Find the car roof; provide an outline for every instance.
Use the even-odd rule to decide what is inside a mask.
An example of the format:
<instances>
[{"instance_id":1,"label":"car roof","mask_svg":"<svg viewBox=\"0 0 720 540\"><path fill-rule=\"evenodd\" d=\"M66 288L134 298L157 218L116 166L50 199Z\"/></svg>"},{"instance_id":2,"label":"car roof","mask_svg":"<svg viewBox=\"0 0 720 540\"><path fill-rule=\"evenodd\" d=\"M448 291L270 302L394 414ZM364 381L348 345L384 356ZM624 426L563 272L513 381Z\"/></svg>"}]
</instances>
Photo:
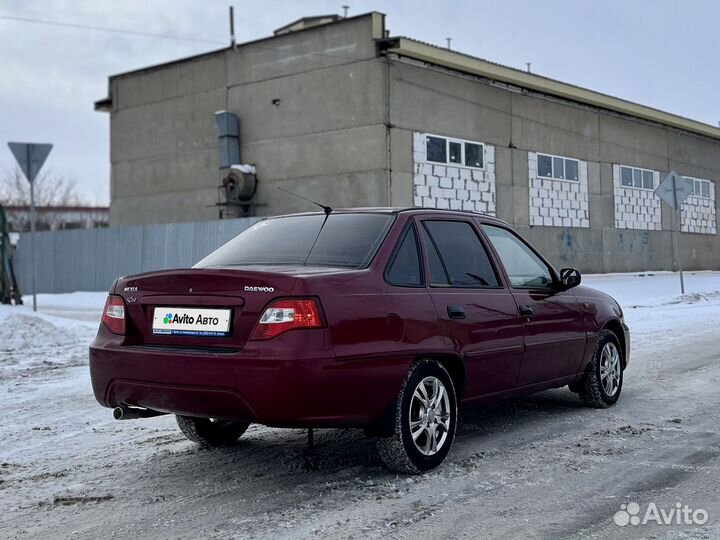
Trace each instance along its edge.
<instances>
[{"instance_id":1,"label":"car roof","mask_svg":"<svg viewBox=\"0 0 720 540\"><path fill-rule=\"evenodd\" d=\"M454 215L466 217L479 217L487 221L505 225L509 225L507 222L490 215L478 212L420 207L355 207L353 208L337 208L332 210L333 214L361 213L376 214L391 214L408 213L412 215L434 214L447 215ZM311 212L297 213L275 216L270 219L283 217L313 215L325 215L321 210L316 212Z\"/></svg>"}]
</instances>

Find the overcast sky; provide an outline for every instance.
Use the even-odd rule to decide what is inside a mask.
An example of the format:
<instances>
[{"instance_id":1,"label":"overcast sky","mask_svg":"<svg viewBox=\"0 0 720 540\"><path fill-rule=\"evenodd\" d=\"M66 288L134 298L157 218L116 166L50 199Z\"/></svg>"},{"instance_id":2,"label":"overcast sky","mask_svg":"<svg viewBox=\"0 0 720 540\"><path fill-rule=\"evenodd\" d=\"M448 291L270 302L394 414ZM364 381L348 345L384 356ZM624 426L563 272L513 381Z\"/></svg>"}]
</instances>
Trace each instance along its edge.
<instances>
[{"instance_id":1,"label":"overcast sky","mask_svg":"<svg viewBox=\"0 0 720 540\"><path fill-rule=\"evenodd\" d=\"M392 35L405 35L444 46L446 37L453 37L453 49L522 69L530 61L534 72L716 125L720 117L718 106L718 23L720 19L720 3L712 0L669 1L647 0L493 0L471 1L404 0L385 2L364 0L304 1L235 0L236 32L240 42L271 35L274 29L305 15L341 13L343 3L350 4L350 16L373 10L387 13L386 23ZM74 179L89 203L107 203L109 198L109 115L93 111L93 102L107 95L107 76L213 49L227 41L227 0L0 0L0 175L15 165L6 141L52 142L55 146L46 166L54 174ZM5 16L95 26L216 41L219 45L96 31L9 20Z\"/></svg>"}]
</instances>

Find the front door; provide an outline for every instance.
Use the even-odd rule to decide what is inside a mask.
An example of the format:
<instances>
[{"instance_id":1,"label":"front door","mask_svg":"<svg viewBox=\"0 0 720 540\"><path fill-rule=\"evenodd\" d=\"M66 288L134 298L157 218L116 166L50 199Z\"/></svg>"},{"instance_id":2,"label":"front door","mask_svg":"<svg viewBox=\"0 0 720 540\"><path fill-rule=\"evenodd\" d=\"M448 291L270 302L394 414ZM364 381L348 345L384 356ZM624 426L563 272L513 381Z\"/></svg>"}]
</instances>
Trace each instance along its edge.
<instances>
[{"instance_id":1,"label":"front door","mask_svg":"<svg viewBox=\"0 0 720 540\"><path fill-rule=\"evenodd\" d=\"M562 291L557 288L550 268L527 243L510 230L497 226L485 224L481 227L489 239L505 269L519 313L524 321L525 351L517 382L518 386L560 378L574 373L585 349L586 335L582 310L572 290Z\"/></svg>"},{"instance_id":2,"label":"front door","mask_svg":"<svg viewBox=\"0 0 720 540\"><path fill-rule=\"evenodd\" d=\"M463 401L512 388L518 376L522 360L523 346L523 323L518 314L516 303L511 293L502 283L499 272L494 266L473 222L464 218L422 219L420 228L426 257L429 292L441 323L447 347L461 354L465 362L467 373Z\"/></svg>"}]
</instances>

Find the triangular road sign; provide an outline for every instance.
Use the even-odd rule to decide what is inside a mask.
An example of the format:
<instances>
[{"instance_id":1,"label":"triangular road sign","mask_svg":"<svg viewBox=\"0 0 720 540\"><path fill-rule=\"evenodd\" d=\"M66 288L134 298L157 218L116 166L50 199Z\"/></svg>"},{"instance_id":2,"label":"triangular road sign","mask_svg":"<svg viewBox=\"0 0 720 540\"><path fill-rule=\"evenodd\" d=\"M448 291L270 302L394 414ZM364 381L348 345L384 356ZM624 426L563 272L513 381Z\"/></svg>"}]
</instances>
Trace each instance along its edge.
<instances>
[{"instance_id":1,"label":"triangular road sign","mask_svg":"<svg viewBox=\"0 0 720 540\"><path fill-rule=\"evenodd\" d=\"M25 143L9 142L8 145L27 179L31 183L33 182L43 165L53 147L53 144L35 143Z\"/></svg>"}]
</instances>

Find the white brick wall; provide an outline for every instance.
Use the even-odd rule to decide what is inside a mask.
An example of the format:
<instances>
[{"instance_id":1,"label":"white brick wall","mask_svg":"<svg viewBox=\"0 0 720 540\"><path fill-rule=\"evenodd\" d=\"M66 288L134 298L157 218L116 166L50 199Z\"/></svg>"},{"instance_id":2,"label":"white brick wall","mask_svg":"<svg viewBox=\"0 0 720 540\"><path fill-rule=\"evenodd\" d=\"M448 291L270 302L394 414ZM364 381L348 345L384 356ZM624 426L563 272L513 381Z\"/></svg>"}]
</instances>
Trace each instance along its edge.
<instances>
[{"instance_id":1,"label":"white brick wall","mask_svg":"<svg viewBox=\"0 0 720 540\"><path fill-rule=\"evenodd\" d=\"M615 213L615 227L622 229L657 230L661 230L661 199L655 195L654 190L658 187L660 180L660 175L659 171L653 171L653 190L622 186L621 180L620 164L613 164L613 178Z\"/></svg>"},{"instance_id":2,"label":"white brick wall","mask_svg":"<svg viewBox=\"0 0 720 540\"><path fill-rule=\"evenodd\" d=\"M494 146L483 144L483 158L484 168L480 169L463 166L459 164L440 164L428 162L426 158L426 134L416 132L413 136L413 152L414 170L413 193L415 206L423 207L474 211L496 216L495 153Z\"/></svg>"},{"instance_id":3,"label":"white brick wall","mask_svg":"<svg viewBox=\"0 0 720 540\"><path fill-rule=\"evenodd\" d=\"M538 177L537 170L537 154L529 151L528 156L529 184L529 223L533 226L545 226L589 228L587 161L579 161L579 181L556 180Z\"/></svg>"},{"instance_id":4,"label":"white brick wall","mask_svg":"<svg viewBox=\"0 0 720 540\"><path fill-rule=\"evenodd\" d=\"M716 222L715 197L715 187L714 182L710 181L710 198L691 196L686 199L681 205L681 231L689 233L716 234L717 232Z\"/></svg>"}]
</instances>

